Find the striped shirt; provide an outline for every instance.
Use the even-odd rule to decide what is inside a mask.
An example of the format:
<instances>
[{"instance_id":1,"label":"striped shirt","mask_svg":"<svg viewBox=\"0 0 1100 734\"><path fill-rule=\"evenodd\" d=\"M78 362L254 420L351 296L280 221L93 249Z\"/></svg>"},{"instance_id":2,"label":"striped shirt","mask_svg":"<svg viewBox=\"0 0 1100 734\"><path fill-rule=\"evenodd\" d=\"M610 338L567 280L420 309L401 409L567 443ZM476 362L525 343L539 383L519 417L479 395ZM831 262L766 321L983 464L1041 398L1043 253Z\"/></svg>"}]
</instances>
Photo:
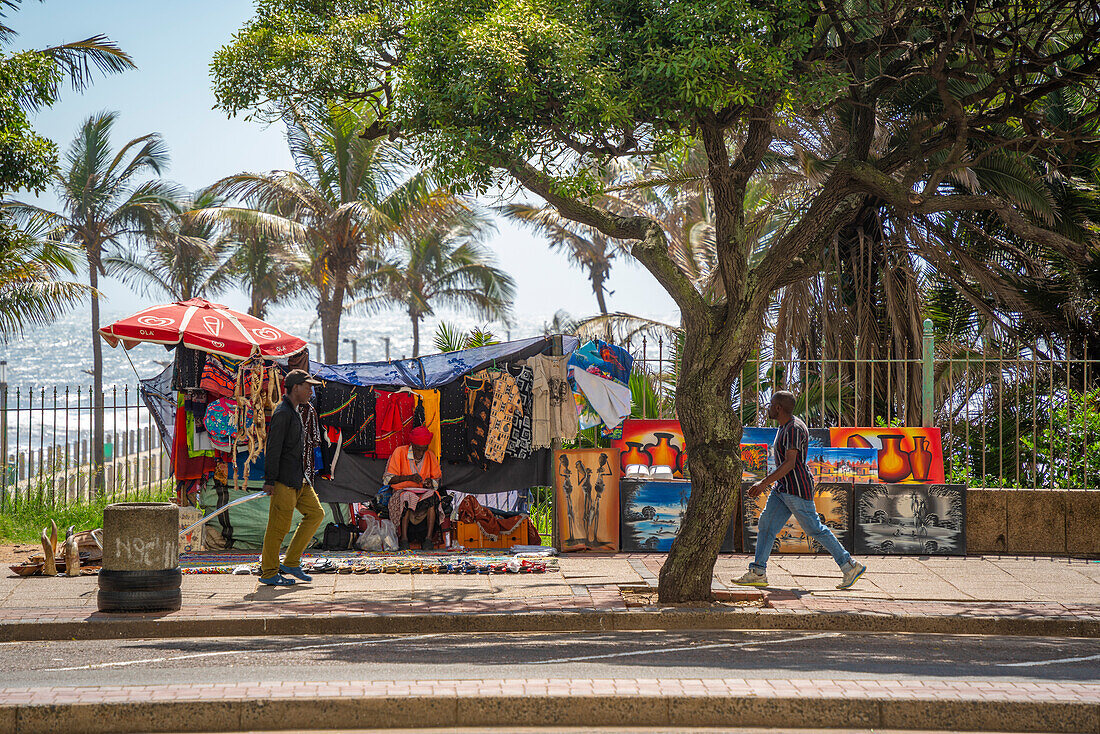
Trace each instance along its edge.
<instances>
[{"instance_id":1,"label":"striped shirt","mask_svg":"<svg viewBox=\"0 0 1100 734\"><path fill-rule=\"evenodd\" d=\"M806 461L809 442L809 433L806 424L795 416L785 424L780 426L773 447L776 458L777 465L782 465L786 458L787 451L791 449L797 450L798 457L793 469L776 481L776 489L812 501L814 494L814 479L807 466Z\"/></svg>"}]
</instances>

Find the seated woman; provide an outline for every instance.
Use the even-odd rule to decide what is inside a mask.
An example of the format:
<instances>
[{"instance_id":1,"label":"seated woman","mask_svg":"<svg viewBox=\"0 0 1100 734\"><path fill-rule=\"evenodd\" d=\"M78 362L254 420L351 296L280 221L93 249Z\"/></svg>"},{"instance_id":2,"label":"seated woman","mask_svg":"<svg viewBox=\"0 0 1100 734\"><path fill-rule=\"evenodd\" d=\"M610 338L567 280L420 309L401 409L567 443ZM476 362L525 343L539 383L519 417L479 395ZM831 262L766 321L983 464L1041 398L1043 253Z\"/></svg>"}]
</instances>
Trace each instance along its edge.
<instances>
[{"instance_id":1,"label":"seated woman","mask_svg":"<svg viewBox=\"0 0 1100 734\"><path fill-rule=\"evenodd\" d=\"M441 469L438 459L428 448L434 435L426 428L417 426L410 433L411 445L398 446L390 457L382 482L394 489L389 505L389 516L399 531L399 549L409 549L411 531L415 540L420 540L422 548L429 550L435 548L432 539L437 522L436 514L439 503L438 490L441 478Z\"/></svg>"}]
</instances>

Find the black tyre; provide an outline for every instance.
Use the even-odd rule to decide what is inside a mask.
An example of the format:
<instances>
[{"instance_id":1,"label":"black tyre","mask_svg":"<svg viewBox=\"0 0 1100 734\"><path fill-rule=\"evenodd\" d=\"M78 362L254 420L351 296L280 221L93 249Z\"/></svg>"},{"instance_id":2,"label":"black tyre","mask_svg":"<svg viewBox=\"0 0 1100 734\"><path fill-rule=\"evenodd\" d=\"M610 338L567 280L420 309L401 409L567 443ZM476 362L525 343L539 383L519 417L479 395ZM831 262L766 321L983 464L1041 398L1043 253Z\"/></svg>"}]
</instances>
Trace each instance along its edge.
<instances>
[{"instance_id":1,"label":"black tyre","mask_svg":"<svg viewBox=\"0 0 1100 734\"><path fill-rule=\"evenodd\" d=\"M111 592L122 592L159 591L176 589L180 588L182 577L181 571L178 567L173 569L150 571L131 571L101 570L98 575L98 585L101 590Z\"/></svg>"},{"instance_id":2,"label":"black tyre","mask_svg":"<svg viewBox=\"0 0 1100 734\"><path fill-rule=\"evenodd\" d=\"M108 591L101 589L98 593L98 609L102 612L133 612L156 611L175 611L181 609L182 599L180 588L150 591Z\"/></svg>"}]
</instances>

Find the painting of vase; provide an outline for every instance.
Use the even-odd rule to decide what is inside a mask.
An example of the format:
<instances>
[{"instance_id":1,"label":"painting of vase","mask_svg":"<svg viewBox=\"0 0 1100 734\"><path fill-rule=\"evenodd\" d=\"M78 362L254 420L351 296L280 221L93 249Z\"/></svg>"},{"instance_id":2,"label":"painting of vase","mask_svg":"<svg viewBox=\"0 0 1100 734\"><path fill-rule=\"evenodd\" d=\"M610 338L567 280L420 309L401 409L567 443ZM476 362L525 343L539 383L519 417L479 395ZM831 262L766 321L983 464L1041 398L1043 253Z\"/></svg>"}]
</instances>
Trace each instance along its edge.
<instances>
[{"instance_id":1,"label":"painting of vase","mask_svg":"<svg viewBox=\"0 0 1100 734\"><path fill-rule=\"evenodd\" d=\"M679 421L663 419L626 419L622 425L622 437L611 442L612 447L621 450L622 467L637 463L652 466L668 466L672 468L674 478L684 478L684 468L687 462L687 451Z\"/></svg>"},{"instance_id":2,"label":"painting of vase","mask_svg":"<svg viewBox=\"0 0 1100 734\"><path fill-rule=\"evenodd\" d=\"M830 442L836 447L869 448L877 451L878 471L878 480L883 483L943 484L945 480L940 429L932 427L881 427L830 428Z\"/></svg>"},{"instance_id":3,"label":"painting of vase","mask_svg":"<svg viewBox=\"0 0 1100 734\"><path fill-rule=\"evenodd\" d=\"M619 549L619 464L619 449L574 449L553 452L554 494L560 549L564 551L589 550L615 552Z\"/></svg>"},{"instance_id":4,"label":"painting of vase","mask_svg":"<svg viewBox=\"0 0 1100 734\"><path fill-rule=\"evenodd\" d=\"M626 467L633 465L639 465L650 466L652 463L652 458L648 451L645 450L640 443L633 441L625 442L626 448L620 453L620 467L622 472L626 473Z\"/></svg>"},{"instance_id":5,"label":"painting of vase","mask_svg":"<svg viewBox=\"0 0 1100 734\"><path fill-rule=\"evenodd\" d=\"M878 434L882 445L878 452L878 474L880 481L888 483L898 483L911 475L910 455L900 447L906 436L899 434Z\"/></svg>"}]
</instances>

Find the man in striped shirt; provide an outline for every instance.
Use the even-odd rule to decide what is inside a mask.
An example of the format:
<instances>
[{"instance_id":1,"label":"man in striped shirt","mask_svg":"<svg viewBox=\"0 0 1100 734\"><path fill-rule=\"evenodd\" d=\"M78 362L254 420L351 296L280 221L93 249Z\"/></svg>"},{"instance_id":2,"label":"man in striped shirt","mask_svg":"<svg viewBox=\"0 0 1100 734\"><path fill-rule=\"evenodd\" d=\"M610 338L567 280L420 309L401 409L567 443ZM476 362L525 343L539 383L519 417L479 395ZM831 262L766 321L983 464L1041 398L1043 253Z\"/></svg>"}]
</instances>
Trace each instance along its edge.
<instances>
[{"instance_id":1,"label":"man in striped shirt","mask_svg":"<svg viewBox=\"0 0 1100 734\"><path fill-rule=\"evenodd\" d=\"M775 539L792 514L808 536L813 538L832 556L843 572L843 580L837 589L846 589L852 586L866 570L866 565L852 560L828 527L821 522L814 503L814 479L806 464L810 433L804 422L793 415L796 403L794 394L787 391L776 391L772 396L768 408L768 418L779 422L779 429L773 447L778 465L777 469L749 489L749 496L757 497L774 483L776 488L770 495L759 520L754 563L750 564L748 572L733 582L741 585L767 587L766 567Z\"/></svg>"}]
</instances>

